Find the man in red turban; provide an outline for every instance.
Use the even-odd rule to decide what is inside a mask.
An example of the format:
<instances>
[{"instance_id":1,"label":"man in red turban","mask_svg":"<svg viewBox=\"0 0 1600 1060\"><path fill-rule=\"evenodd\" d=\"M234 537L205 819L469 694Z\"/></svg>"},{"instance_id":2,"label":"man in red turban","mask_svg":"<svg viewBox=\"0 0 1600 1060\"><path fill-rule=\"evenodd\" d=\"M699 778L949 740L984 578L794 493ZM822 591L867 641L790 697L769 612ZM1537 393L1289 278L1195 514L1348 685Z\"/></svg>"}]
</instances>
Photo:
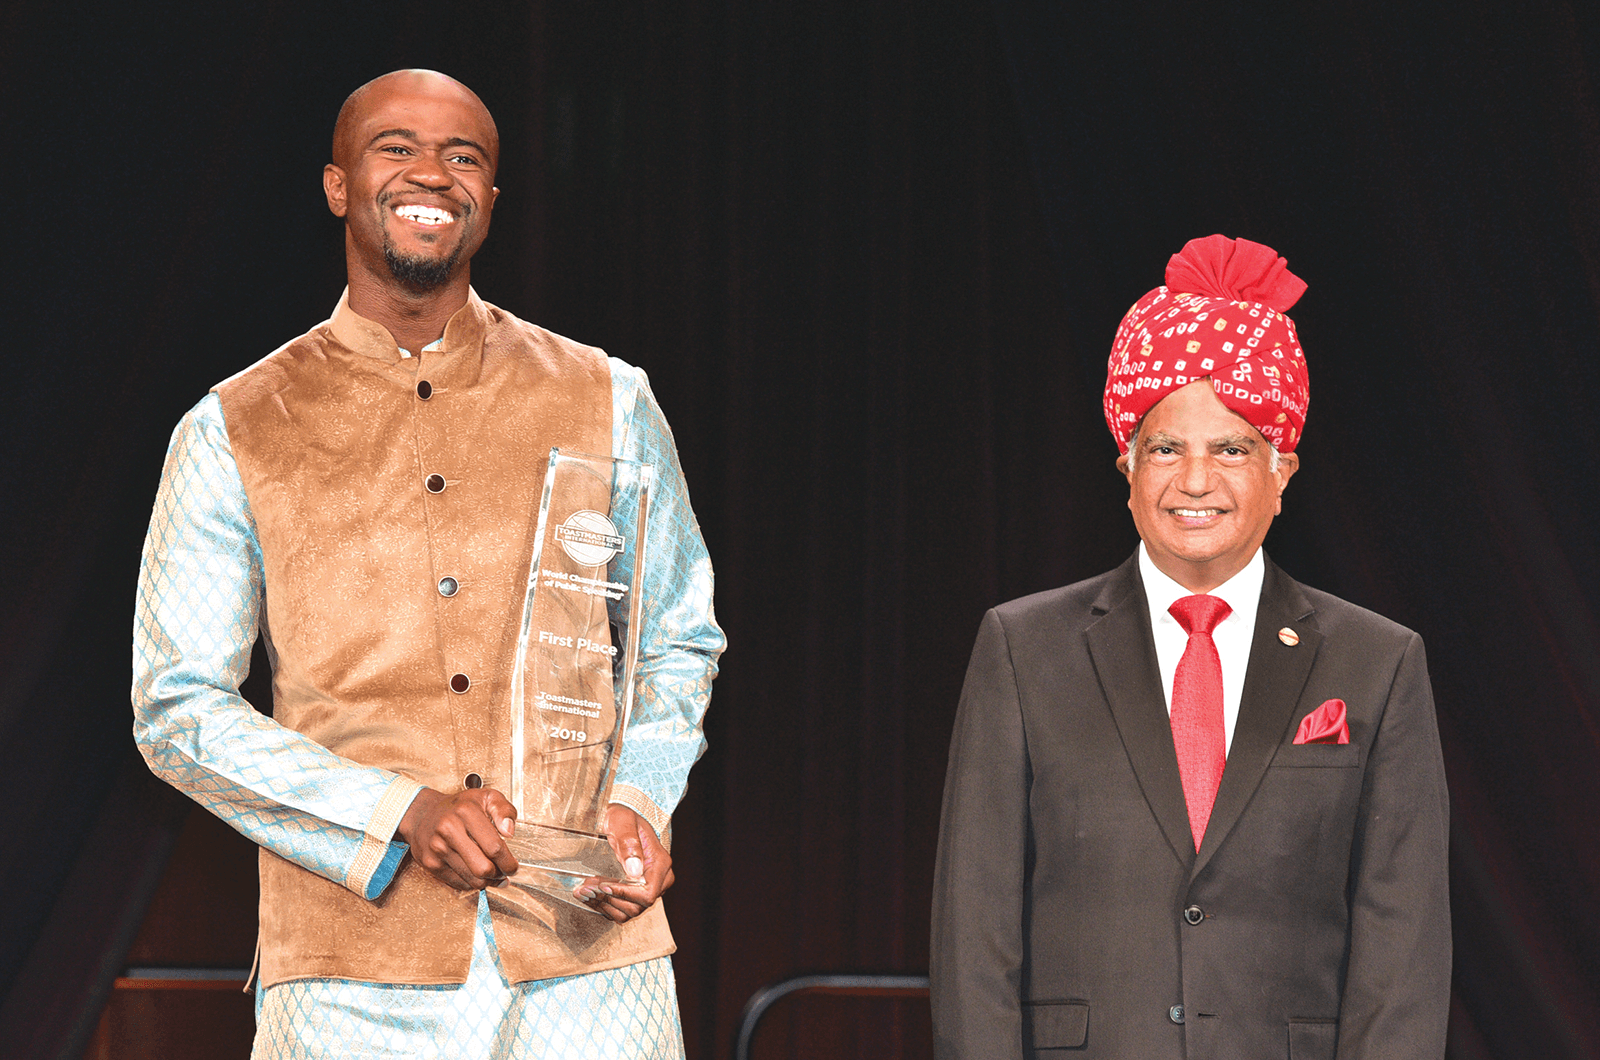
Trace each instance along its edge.
<instances>
[{"instance_id":1,"label":"man in red turban","mask_svg":"<svg viewBox=\"0 0 1600 1060\"><path fill-rule=\"evenodd\" d=\"M1104 403L1107 421L1122 453L1128 452L1130 437L1145 414L1175 389L1208 377L1222 403L1260 432L1280 453L1292 452L1300 439L1309 398L1307 368L1292 321L1284 314L1306 290L1306 284L1287 270L1287 262L1265 245L1218 235L1192 241L1169 262L1165 285L1146 294L1125 315L1111 350Z\"/></svg>"},{"instance_id":2,"label":"man in red turban","mask_svg":"<svg viewBox=\"0 0 1600 1060\"><path fill-rule=\"evenodd\" d=\"M1451 970L1447 867L1448 802L1423 646L1415 632L1288 578L1260 548L1296 468L1309 395L1305 357L1287 312L1306 288L1270 247L1217 236L1192 241L1168 263L1166 281L1128 311L1113 344L1103 405L1142 545L1120 568L1085 582L1000 605L985 616L969 667L952 743L934 891L932 966L936 1054L941 1058L1070 1055L1131 1060L1378 1060L1438 1060L1443 1056Z\"/></svg>"}]
</instances>

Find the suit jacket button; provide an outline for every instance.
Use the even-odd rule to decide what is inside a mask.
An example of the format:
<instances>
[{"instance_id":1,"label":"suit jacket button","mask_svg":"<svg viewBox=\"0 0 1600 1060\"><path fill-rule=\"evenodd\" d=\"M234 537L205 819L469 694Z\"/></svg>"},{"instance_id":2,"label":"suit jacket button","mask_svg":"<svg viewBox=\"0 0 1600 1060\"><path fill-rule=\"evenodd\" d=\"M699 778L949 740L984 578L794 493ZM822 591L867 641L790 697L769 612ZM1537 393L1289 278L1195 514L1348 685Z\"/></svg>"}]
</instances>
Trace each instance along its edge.
<instances>
[{"instance_id":1,"label":"suit jacket button","mask_svg":"<svg viewBox=\"0 0 1600 1060\"><path fill-rule=\"evenodd\" d=\"M1198 925L1204 920L1205 916L1204 911L1197 905L1191 905L1183 910L1183 918L1191 926Z\"/></svg>"},{"instance_id":2,"label":"suit jacket button","mask_svg":"<svg viewBox=\"0 0 1600 1060\"><path fill-rule=\"evenodd\" d=\"M1174 1005L1169 1010L1168 1015L1170 1020L1175 1024L1183 1024L1185 1021L1184 1009L1182 1005Z\"/></svg>"},{"instance_id":3,"label":"suit jacket button","mask_svg":"<svg viewBox=\"0 0 1600 1060\"><path fill-rule=\"evenodd\" d=\"M425 401L431 398L433 390L428 380L423 380L418 382L416 389L417 394L420 399Z\"/></svg>"}]
</instances>

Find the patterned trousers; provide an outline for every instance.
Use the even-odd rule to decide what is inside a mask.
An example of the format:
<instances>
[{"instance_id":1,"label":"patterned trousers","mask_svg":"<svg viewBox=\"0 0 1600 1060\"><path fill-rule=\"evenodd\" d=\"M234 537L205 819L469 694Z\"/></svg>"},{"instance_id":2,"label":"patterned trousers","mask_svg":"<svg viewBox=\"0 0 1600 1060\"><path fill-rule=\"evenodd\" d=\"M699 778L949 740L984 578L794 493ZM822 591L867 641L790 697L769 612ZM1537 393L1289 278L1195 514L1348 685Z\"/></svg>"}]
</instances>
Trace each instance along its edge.
<instances>
[{"instance_id":1,"label":"patterned trousers","mask_svg":"<svg viewBox=\"0 0 1600 1060\"><path fill-rule=\"evenodd\" d=\"M458 985L392 985L328 979L293 980L257 992L257 1030L252 1060L521 1060L683 1060L684 1054L671 959L662 957L617 969L513 985L506 981L498 961L486 899L481 896L468 981Z\"/></svg>"}]
</instances>

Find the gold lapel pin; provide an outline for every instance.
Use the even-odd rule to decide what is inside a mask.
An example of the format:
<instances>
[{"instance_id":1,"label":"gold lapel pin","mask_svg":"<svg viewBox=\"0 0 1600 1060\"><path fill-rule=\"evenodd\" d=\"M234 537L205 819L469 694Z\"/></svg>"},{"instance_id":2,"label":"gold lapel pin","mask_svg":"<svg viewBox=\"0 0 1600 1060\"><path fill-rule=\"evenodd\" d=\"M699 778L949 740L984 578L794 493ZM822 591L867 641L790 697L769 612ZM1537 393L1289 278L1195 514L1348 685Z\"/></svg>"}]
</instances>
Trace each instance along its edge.
<instances>
[{"instance_id":1,"label":"gold lapel pin","mask_svg":"<svg viewBox=\"0 0 1600 1060\"><path fill-rule=\"evenodd\" d=\"M1289 627L1283 627L1278 632L1278 636L1281 642L1286 645L1292 647L1298 644L1300 639L1297 633Z\"/></svg>"}]
</instances>

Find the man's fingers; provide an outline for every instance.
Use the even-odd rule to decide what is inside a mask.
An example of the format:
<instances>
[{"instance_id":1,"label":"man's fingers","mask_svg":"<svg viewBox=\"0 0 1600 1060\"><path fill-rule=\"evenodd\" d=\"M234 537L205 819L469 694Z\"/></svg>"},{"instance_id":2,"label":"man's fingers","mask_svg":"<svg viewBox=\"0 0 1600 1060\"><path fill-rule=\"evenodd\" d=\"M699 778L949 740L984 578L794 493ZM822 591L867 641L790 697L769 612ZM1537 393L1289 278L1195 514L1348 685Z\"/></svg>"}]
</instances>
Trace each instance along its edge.
<instances>
[{"instance_id":1,"label":"man's fingers","mask_svg":"<svg viewBox=\"0 0 1600 1060\"><path fill-rule=\"evenodd\" d=\"M652 826L632 809L618 802L608 806L607 824L613 850L621 863L625 875L641 883L598 880L589 880L577 891L593 908L619 923L639 915L649 908L674 881L671 856L661 844Z\"/></svg>"},{"instance_id":2,"label":"man's fingers","mask_svg":"<svg viewBox=\"0 0 1600 1060\"><path fill-rule=\"evenodd\" d=\"M509 838L514 835L515 823L518 817L517 811L508 798L496 789L483 789L483 807L501 835Z\"/></svg>"},{"instance_id":3,"label":"man's fingers","mask_svg":"<svg viewBox=\"0 0 1600 1060\"><path fill-rule=\"evenodd\" d=\"M479 889L516 871L517 863L504 841L504 833L515 816L515 809L500 793L489 789L475 789L430 799L411 827L414 854L425 869L450 886L468 890Z\"/></svg>"},{"instance_id":4,"label":"man's fingers","mask_svg":"<svg viewBox=\"0 0 1600 1060\"><path fill-rule=\"evenodd\" d=\"M596 908L609 918L618 923L624 922L643 913L653 901L638 893L640 889L623 887L615 884L609 884L610 894L603 888L597 896Z\"/></svg>"},{"instance_id":5,"label":"man's fingers","mask_svg":"<svg viewBox=\"0 0 1600 1060\"><path fill-rule=\"evenodd\" d=\"M494 789L481 789L481 806L495 833L493 837L477 836L480 846L493 862L498 876L513 875L517 869L517 860L503 840L512 836L515 830L515 822L518 816L516 808L502 793Z\"/></svg>"},{"instance_id":6,"label":"man's fingers","mask_svg":"<svg viewBox=\"0 0 1600 1060\"><path fill-rule=\"evenodd\" d=\"M647 886L633 886L621 883L605 883L600 886L600 896L602 900L611 902L621 906L634 909L635 915L651 905L657 896L655 890Z\"/></svg>"},{"instance_id":7,"label":"man's fingers","mask_svg":"<svg viewBox=\"0 0 1600 1060\"><path fill-rule=\"evenodd\" d=\"M601 906L601 913L616 923L621 924L639 915L644 911L642 907L626 903L619 903L614 901Z\"/></svg>"},{"instance_id":8,"label":"man's fingers","mask_svg":"<svg viewBox=\"0 0 1600 1060\"><path fill-rule=\"evenodd\" d=\"M672 858L661 848L657 847L653 856L647 861L644 876L645 884L653 895L659 895L671 886L672 874Z\"/></svg>"},{"instance_id":9,"label":"man's fingers","mask_svg":"<svg viewBox=\"0 0 1600 1060\"><path fill-rule=\"evenodd\" d=\"M424 787L413 800L395 833L409 844L418 863L441 882L460 890L477 890L516 871L517 861L503 840L512 833L517 810L502 793L491 789L468 789L449 795Z\"/></svg>"},{"instance_id":10,"label":"man's fingers","mask_svg":"<svg viewBox=\"0 0 1600 1060\"><path fill-rule=\"evenodd\" d=\"M443 851L429 849L421 851L414 850L414 854L425 869L437 879L454 889L467 891L479 889L480 883L470 878L464 866L447 846Z\"/></svg>"},{"instance_id":11,"label":"man's fingers","mask_svg":"<svg viewBox=\"0 0 1600 1060\"><path fill-rule=\"evenodd\" d=\"M649 887L637 887L615 881L591 878L577 889L576 895L597 911L619 924L643 913L654 902L655 894Z\"/></svg>"},{"instance_id":12,"label":"man's fingers","mask_svg":"<svg viewBox=\"0 0 1600 1060\"><path fill-rule=\"evenodd\" d=\"M487 814L476 808L477 812L465 814L462 822L466 833L466 842L460 844L459 848L469 867L477 874L487 879L495 879L515 872L517 863L499 830Z\"/></svg>"},{"instance_id":13,"label":"man's fingers","mask_svg":"<svg viewBox=\"0 0 1600 1060\"><path fill-rule=\"evenodd\" d=\"M440 823L427 846L422 865L445 883L467 889L475 889L482 886L481 879L495 874L494 865L471 840L463 823L452 819Z\"/></svg>"},{"instance_id":14,"label":"man's fingers","mask_svg":"<svg viewBox=\"0 0 1600 1060\"><path fill-rule=\"evenodd\" d=\"M616 836L614 842L614 850L622 864L625 873L629 878L636 879L643 877L645 872L644 849L637 832L628 832Z\"/></svg>"},{"instance_id":15,"label":"man's fingers","mask_svg":"<svg viewBox=\"0 0 1600 1060\"><path fill-rule=\"evenodd\" d=\"M653 897L658 896L671 886L672 874L672 857L661 844L648 824L641 821L639 833L645 849L643 878Z\"/></svg>"},{"instance_id":16,"label":"man's fingers","mask_svg":"<svg viewBox=\"0 0 1600 1060\"><path fill-rule=\"evenodd\" d=\"M519 865L517 859L508 846L502 843L500 850L493 859L498 876L503 877L513 875L517 872Z\"/></svg>"}]
</instances>

